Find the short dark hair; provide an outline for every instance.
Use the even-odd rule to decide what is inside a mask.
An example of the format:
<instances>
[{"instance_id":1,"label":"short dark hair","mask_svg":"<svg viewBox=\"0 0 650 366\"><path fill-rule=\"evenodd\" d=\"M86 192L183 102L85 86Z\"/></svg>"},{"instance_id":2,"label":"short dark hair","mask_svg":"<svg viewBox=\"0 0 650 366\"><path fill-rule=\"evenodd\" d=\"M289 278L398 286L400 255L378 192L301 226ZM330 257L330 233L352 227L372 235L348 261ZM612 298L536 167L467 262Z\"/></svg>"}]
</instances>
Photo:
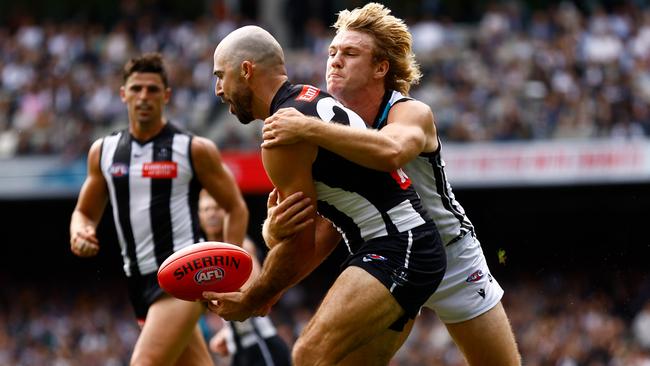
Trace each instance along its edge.
<instances>
[{"instance_id":1,"label":"short dark hair","mask_svg":"<svg viewBox=\"0 0 650 366\"><path fill-rule=\"evenodd\" d=\"M123 81L125 84L130 75L136 72L145 73L154 73L159 74L166 88L168 85L167 74L164 66L162 54L158 53L146 53L141 56L130 59L125 65L123 71Z\"/></svg>"}]
</instances>

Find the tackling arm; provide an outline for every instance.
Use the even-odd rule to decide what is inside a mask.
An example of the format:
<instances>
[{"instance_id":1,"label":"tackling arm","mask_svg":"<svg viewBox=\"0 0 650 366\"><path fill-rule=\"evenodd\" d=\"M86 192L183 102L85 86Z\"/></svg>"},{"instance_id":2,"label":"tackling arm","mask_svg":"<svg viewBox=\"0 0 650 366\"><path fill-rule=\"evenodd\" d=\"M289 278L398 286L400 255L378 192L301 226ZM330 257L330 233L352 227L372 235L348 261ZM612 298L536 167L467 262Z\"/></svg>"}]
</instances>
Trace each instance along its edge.
<instances>
[{"instance_id":1,"label":"tackling arm","mask_svg":"<svg viewBox=\"0 0 650 366\"><path fill-rule=\"evenodd\" d=\"M269 248L272 248L278 244L290 240L295 234L299 232L314 221L313 216L314 207L310 203L310 198L303 198L302 192L298 192L294 193L279 203L277 201L277 191L273 190L269 196L267 204L267 217L264 223L263 230L263 237ZM329 256L341 239L341 235L328 220L318 215L315 215L315 253L309 272L316 268L321 262Z\"/></svg>"},{"instance_id":2,"label":"tackling arm","mask_svg":"<svg viewBox=\"0 0 650 366\"><path fill-rule=\"evenodd\" d=\"M268 248L272 248L280 242L291 239L295 234L301 231L315 221L311 218L316 208L311 203L311 198L303 196L302 192L296 192L285 198L282 202L278 202L279 195L277 189L273 189L268 198L267 203L267 217L263 224L262 235Z\"/></svg>"},{"instance_id":3,"label":"tackling arm","mask_svg":"<svg viewBox=\"0 0 650 366\"><path fill-rule=\"evenodd\" d=\"M284 143L301 139L318 145L342 156L351 161L368 168L390 172L396 170L415 158L421 151L434 151L437 147L437 137L432 113L429 107L418 101L406 101L396 104L391 110L388 117L388 124L380 130L352 128L336 123L325 123L315 118L305 116L294 109L281 109L265 121L263 147L274 147Z\"/></svg>"}]
</instances>

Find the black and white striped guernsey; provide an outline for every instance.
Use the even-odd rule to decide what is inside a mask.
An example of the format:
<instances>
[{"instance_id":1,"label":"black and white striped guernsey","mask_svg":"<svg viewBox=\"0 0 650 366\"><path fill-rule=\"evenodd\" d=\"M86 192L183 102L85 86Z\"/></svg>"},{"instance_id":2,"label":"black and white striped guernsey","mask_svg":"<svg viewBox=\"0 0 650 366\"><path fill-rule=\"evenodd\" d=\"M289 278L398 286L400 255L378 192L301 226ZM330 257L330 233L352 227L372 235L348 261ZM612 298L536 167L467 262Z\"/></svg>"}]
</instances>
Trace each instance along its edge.
<instances>
[{"instance_id":1,"label":"black and white striped guernsey","mask_svg":"<svg viewBox=\"0 0 650 366\"><path fill-rule=\"evenodd\" d=\"M428 153L421 153L418 157L407 164L403 169L412 181L416 190L421 198L424 207L435 222L443 242L446 246L452 244L469 232L474 233L474 228L460 203L456 200L444 169L445 163L441 156L442 143L438 137L438 150ZM373 125L376 130L385 127L390 109L397 103L414 99L395 91L387 91L381 106L379 115Z\"/></svg>"},{"instance_id":2,"label":"black and white striped guernsey","mask_svg":"<svg viewBox=\"0 0 650 366\"><path fill-rule=\"evenodd\" d=\"M409 177L400 170L390 173L382 172L366 168L351 162L323 148L319 148L317 157L312 167L312 172L318 197L318 212L333 223L341 233L352 254L363 241L407 231L431 221L411 184ZM324 91L309 85L293 85L287 82L278 91L271 104L271 114L281 108L293 107L307 115L316 116L326 122L335 122L349 125L356 128L367 128L362 119L354 112L346 108Z\"/></svg>"},{"instance_id":3,"label":"black and white striped guernsey","mask_svg":"<svg viewBox=\"0 0 650 366\"><path fill-rule=\"evenodd\" d=\"M103 138L100 161L100 167L108 186L110 201L113 207L113 216L124 263L124 270L127 276L145 275L156 271L161 263L175 251L199 241L200 237L198 214L198 201L200 185L194 174L190 149L193 135L167 123L157 136L148 141L138 141L125 129Z\"/></svg>"}]
</instances>

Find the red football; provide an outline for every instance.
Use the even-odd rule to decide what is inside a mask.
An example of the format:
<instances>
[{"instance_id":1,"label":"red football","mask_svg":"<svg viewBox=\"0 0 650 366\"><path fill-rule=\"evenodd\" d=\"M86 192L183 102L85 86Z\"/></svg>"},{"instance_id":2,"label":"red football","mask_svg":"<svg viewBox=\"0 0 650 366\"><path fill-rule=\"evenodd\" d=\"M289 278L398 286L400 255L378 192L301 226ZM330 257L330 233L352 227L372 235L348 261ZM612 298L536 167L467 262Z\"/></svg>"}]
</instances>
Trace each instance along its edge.
<instances>
[{"instance_id":1,"label":"red football","mask_svg":"<svg viewBox=\"0 0 650 366\"><path fill-rule=\"evenodd\" d=\"M238 290L248 279L252 270L252 259L249 253L240 247L232 244L217 242L201 242L182 249L169 256L161 265L158 271L158 284L169 294L177 298L190 301L204 300L202 291L229 292Z\"/></svg>"}]
</instances>

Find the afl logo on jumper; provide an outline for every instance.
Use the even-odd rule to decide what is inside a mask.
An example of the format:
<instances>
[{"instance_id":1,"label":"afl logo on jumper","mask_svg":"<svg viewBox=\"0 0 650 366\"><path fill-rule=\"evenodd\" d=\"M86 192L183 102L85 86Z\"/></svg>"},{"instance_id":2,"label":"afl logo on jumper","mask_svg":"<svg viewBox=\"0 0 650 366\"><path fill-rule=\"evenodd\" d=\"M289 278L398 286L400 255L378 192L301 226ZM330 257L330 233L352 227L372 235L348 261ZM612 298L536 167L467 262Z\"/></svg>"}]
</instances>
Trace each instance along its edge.
<instances>
[{"instance_id":1,"label":"afl logo on jumper","mask_svg":"<svg viewBox=\"0 0 650 366\"><path fill-rule=\"evenodd\" d=\"M318 95L320 91L320 89L308 85L304 85L302 90L300 94L296 97L296 100L310 102L314 100Z\"/></svg>"},{"instance_id":2,"label":"afl logo on jumper","mask_svg":"<svg viewBox=\"0 0 650 366\"><path fill-rule=\"evenodd\" d=\"M129 171L129 166L123 163L113 163L108 169L109 174L114 177L120 177L128 175Z\"/></svg>"},{"instance_id":3,"label":"afl logo on jumper","mask_svg":"<svg viewBox=\"0 0 650 366\"><path fill-rule=\"evenodd\" d=\"M177 163L172 161L155 161L157 162L144 163L142 170L142 176L146 178L161 179L168 179L177 177Z\"/></svg>"}]
</instances>

